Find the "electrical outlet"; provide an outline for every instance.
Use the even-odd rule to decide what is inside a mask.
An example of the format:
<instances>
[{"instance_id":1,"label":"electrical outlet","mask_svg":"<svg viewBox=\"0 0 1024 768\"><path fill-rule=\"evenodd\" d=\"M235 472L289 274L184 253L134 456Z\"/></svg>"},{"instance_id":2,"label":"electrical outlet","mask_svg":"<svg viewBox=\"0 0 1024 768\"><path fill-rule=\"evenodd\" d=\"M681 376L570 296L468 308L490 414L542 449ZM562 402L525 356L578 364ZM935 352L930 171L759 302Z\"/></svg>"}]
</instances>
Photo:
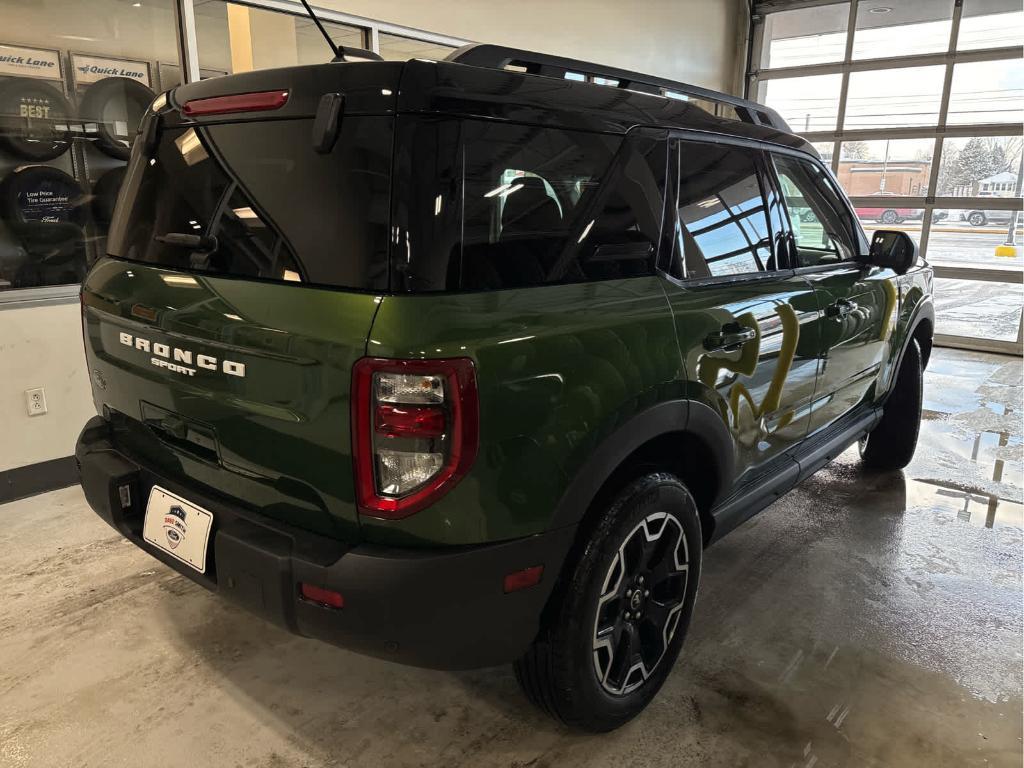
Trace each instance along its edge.
<instances>
[{"instance_id":1,"label":"electrical outlet","mask_svg":"<svg viewBox=\"0 0 1024 768\"><path fill-rule=\"evenodd\" d=\"M27 412L29 416L37 416L47 413L47 408L44 388L39 388L29 389L25 391Z\"/></svg>"}]
</instances>

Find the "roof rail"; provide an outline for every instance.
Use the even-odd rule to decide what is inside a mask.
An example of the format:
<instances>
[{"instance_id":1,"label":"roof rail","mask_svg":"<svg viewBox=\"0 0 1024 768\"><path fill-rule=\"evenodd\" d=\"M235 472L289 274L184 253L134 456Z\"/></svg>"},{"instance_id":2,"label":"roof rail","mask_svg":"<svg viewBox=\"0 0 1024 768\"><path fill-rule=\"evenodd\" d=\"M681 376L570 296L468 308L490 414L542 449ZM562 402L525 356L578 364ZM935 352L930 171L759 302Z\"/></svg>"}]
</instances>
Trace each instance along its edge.
<instances>
[{"instance_id":1,"label":"roof rail","mask_svg":"<svg viewBox=\"0 0 1024 768\"><path fill-rule=\"evenodd\" d=\"M788 125L775 110L752 101L712 90L668 79L574 59L491 44L469 44L452 52L445 61L486 68L517 71L562 79L566 78L567 73L605 80L604 85L663 96L703 100L731 107L740 120L792 133Z\"/></svg>"}]
</instances>

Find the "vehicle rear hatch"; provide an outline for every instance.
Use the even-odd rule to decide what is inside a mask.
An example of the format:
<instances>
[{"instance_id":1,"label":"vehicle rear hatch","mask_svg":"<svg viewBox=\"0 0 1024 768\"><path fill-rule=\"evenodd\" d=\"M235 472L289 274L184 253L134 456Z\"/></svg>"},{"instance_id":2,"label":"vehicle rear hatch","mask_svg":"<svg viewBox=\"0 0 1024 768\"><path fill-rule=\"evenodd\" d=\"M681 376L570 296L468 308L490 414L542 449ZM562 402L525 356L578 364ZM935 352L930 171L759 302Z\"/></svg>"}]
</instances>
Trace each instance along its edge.
<instances>
[{"instance_id":1,"label":"vehicle rear hatch","mask_svg":"<svg viewBox=\"0 0 1024 768\"><path fill-rule=\"evenodd\" d=\"M185 85L158 99L143 121L110 230L106 258L94 267L83 286L83 322L95 404L110 416L118 446L146 467L202 497L213 496L302 528L347 541L357 538L349 417L352 364L363 355L377 304L374 291L386 290L393 110L401 63L333 64L256 72Z\"/></svg>"}]
</instances>

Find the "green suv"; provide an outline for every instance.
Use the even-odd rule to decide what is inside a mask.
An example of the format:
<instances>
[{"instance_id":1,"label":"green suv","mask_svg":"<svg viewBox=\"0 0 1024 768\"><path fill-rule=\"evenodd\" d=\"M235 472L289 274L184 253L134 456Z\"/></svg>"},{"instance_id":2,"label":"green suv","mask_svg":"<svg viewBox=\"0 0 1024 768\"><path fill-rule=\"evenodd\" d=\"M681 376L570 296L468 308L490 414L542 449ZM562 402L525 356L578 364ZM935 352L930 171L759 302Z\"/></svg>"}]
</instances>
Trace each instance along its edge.
<instances>
[{"instance_id":1,"label":"green suv","mask_svg":"<svg viewBox=\"0 0 1024 768\"><path fill-rule=\"evenodd\" d=\"M921 379L933 338L932 274L905 233L880 231L868 242L848 202L813 149L762 105L670 81L496 46L473 46L444 61L352 61L239 74L180 86L155 100L138 130L103 259L93 266L82 288L82 319L96 415L83 429L76 451L86 498L98 514L141 549L199 584L293 632L394 661L446 670L512 663L529 699L572 726L604 732L634 717L655 696L680 652L697 593L702 550L858 441L867 466L900 469L914 454L921 408Z\"/></svg>"}]
</instances>

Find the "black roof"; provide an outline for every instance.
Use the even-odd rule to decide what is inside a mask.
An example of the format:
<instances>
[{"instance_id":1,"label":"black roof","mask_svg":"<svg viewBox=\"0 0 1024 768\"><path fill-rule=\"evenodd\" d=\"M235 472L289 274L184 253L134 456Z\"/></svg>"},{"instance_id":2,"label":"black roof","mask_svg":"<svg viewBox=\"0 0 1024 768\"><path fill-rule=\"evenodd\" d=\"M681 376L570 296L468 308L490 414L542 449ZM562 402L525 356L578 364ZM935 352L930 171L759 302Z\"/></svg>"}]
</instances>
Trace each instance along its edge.
<instances>
[{"instance_id":1,"label":"black roof","mask_svg":"<svg viewBox=\"0 0 1024 768\"><path fill-rule=\"evenodd\" d=\"M682 83L582 62L492 46L467 46L445 61L409 60L403 70L397 111L453 114L616 133L623 133L638 126L704 131L777 144L818 155L809 142L792 133L775 111L750 101ZM616 86L564 78L565 71L612 79ZM519 65L532 60L515 56L539 57L545 64L533 67ZM504 69L509 62L517 69ZM483 66L468 62L481 61Z\"/></svg>"}]
</instances>

